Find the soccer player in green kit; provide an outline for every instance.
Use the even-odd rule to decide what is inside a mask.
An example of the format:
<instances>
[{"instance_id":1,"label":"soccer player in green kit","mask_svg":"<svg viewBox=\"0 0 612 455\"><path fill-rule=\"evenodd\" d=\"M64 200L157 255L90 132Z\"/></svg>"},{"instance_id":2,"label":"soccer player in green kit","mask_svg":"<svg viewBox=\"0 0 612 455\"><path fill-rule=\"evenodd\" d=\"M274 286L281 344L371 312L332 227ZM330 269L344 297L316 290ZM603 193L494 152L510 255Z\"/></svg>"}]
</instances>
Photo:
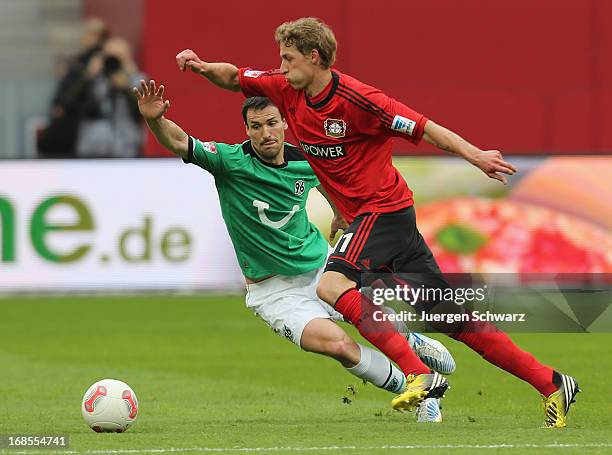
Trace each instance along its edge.
<instances>
[{"instance_id":1,"label":"soccer player in green kit","mask_svg":"<svg viewBox=\"0 0 612 455\"><path fill-rule=\"evenodd\" d=\"M160 144L182 158L186 162L195 164L214 175L224 220L231 238L247 287L246 305L277 332L305 350L328 356L337 360L352 374L390 392L399 393L405 388L405 375L380 352L356 343L334 321L343 321L342 316L317 297L316 289L325 265L330 248L320 231L309 222L305 207L309 190L320 185L317 178L299 149L284 142L284 132L288 126L277 107L266 97L247 98L243 106L242 113L249 140L241 144L231 145L215 142L203 142L188 135L177 125L164 116L169 107L169 101L164 99L164 85L157 87L154 81L141 81L141 87L134 90L142 116ZM434 368L446 374L452 373L455 365L451 355L441 343L420 334L409 333L404 325L403 331L415 352ZM441 421L438 399L430 398L423 403L416 414L419 421ZM346 225L337 213L332 222L332 239L338 229Z\"/></svg>"}]
</instances>

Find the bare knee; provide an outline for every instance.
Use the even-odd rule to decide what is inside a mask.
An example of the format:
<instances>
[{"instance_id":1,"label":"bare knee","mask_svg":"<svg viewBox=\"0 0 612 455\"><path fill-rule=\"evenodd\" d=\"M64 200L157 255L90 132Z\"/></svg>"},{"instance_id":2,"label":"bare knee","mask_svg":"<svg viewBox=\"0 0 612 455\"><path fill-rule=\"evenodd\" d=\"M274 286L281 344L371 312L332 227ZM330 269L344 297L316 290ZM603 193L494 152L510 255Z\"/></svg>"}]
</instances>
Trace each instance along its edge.
<instances>
[{"instance_id":1,"label":"bare knee","mask_svg":"<svg viewBox=\"0 0 612 455\"><path fill-rule=\"evenodd\" d=\"M348 290L356 287L356 283L339 272L329 271L323 274L317 287L317 294L320 299L332 306L334 306L340 296Z\"/></svg>"}]
</instances>

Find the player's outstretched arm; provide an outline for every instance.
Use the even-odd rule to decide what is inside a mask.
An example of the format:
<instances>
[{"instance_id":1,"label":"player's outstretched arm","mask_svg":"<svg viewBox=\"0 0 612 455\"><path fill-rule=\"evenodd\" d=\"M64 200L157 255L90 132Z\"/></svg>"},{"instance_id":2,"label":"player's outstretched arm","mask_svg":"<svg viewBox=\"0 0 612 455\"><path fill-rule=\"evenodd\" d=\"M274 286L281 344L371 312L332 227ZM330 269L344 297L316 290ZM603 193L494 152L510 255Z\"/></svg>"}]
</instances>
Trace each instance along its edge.
<instances>
[{"instance_id":1,"label":"player's outstretched arm","mask_svg":"<svg viewBox=\"0 0 612 455\"><path fill-rule=\"evenodd\" d=\"M238 76L238 68L232 64L226 63L211 63L201 60L195 52L190 49L186 49L177 54L176 59L179 69L182 71L189 69L193 72L206 78L211 82L221 88L237 92L239 92L240 88Z\"/></svg>"},{"instance_id":2,"label":"player's outstretched arm","mask_svg":"<svg viewBox=\"0 0 612 455\"><path fill-rule=\"evenodd\" d=\"M423 138L426 142L434 145L440 149L454 153L462 157L480 169L489 177L500 181L506 185L507 179L504 174L509 175L513 175L517 170L512 164L504 160L500 151L496 150L482 150L467 141L457 134L437 124L430 120L428 120L425 126Z\"/></svg>"},{"instance_id":3,"label":"player's outstretched arm","mask_svg":"<svg viewBox=\"0 0 612 455\"><path fill-rule=\"evenodd\" d=\"M154 79L147 82L141 80L140 88L136 87L133 90L138 101L138 105L140 112L153 134L161 145L172 152L181 157L187 159L188 155L188 135L177 125L163 116L168 109L170 104L169 100L164 100L163 96L164 92L164 85L157 87Z\"/></svg>"}]
</instances>

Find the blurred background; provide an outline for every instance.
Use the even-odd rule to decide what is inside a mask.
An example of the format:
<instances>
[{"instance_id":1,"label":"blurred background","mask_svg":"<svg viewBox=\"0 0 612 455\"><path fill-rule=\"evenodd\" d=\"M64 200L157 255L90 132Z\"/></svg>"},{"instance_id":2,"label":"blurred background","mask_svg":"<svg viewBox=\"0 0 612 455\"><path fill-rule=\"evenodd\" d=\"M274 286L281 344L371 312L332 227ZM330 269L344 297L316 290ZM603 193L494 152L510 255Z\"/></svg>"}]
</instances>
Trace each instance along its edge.
<instances>
[{"instance_id":1,"label":"blurred background","mask_svg":"<svg viewBox=\"0 0 612 455\"><path fill-rule=\"evenodd\" d=\"M279 57L272 33L280 23L303 16L319 16L333 28L339 43L337 68L379 88L483 148L499 149L521 170L506 188L465 163L424 146L397 140L395 162L415 193L420 228L445 271L533 273L585 272L594 274L612 272L612 128L612 29L606 26L612 16L612 2L605 0L547 0L527 1L445 0L365 3L352 1L268 2L252 8L237 0L215 3L192 0L159 1L155 0L0 0L0 292L167 290L239 290L243 284L220 215L213 179L198 168L183 165L158 146L144 130L130 88L144 77L163 83L172 105L167 115L191 134L205 140L235 143L246 139L239 111L243 96L221 91L197 76L177 71L175 54L189 47L207 61L226 61L259 69L277 68ZM314 193L308 205L312 220L326 232L331 212Z\"/></svg>"}]
</instances>

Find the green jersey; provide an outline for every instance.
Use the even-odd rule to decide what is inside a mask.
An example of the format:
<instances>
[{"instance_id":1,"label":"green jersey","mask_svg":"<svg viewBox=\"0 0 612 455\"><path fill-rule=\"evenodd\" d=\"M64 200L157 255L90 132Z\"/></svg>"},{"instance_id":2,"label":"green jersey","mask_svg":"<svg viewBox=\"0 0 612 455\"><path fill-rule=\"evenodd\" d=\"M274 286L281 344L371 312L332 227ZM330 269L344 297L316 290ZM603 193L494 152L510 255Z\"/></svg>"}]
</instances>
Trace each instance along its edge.
<instances>
[{"instance_id":1,"label":"green jersey","mask_svg":"<svg viewBox=\"0 0 612 455\"><path fill-rule=\"evenodd\" d=\"M321 233L308 219L306 211L306 202L309 191L319 183L309 164L296 147L286 144L284 149L285 163L278 165L267 163L258 156L249 141L240 144L232 145L215 142L204 142L189 136L189 155L186 161L193 163L210 172L214 177L223 217L236 253L239 264L245 276L256 279L271 275L297 275L311 271L322 266L326 261L328 245Z\"/></svg>"}]
</instances>

